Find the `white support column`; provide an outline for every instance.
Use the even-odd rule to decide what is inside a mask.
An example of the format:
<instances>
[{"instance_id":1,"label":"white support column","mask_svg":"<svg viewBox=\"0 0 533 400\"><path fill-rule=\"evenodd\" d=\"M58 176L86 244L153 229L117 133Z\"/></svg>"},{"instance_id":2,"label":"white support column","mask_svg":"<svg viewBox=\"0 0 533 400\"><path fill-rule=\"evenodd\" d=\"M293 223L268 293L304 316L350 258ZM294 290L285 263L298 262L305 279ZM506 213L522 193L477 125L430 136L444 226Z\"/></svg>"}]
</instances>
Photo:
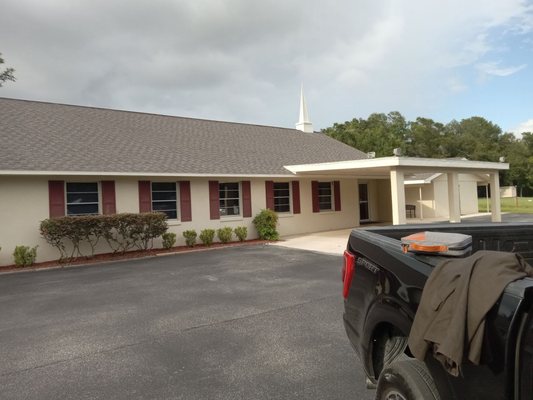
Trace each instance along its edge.
<instances>
[{"instance_id":1,"label":"white support column","mask_svg":"<svg viewBox=\"0 0 533 400\"><path fill-rule=\"evenodd\" d=\"M419 187L419 217L422 221L424 219L423 214L423 197L422 192L423 194L423 188L421 187Z\"/></svg>"},{"instance_id":2,"label":"white support column","mask_svg":"<svg viewBox=\"0 0 533 400\"><path fill-rule=\"evenodd\" d=\"M390 171L391 189L392 208L393 220L393 225L406 224L405 194L404 181L404 173L400 170L393 169Z\"/></svg>"},{"instance_id":3,"label":"white support column","mask_svg":"<svg viewBox=\"0 0 533 400\"><path fill-rule=\"evenodd\" d=\"M490 198L491 212L491 218L492 222L502 222L501 214L500 193L499 177L499 173L495 172L490 174L490 190L491 194Z\"/></svg>"},{"instance_id":4,"label":"white support column","mask_svg":"<svg viewBox=\"0 0 533 400\"><path fill-rule=\"evenodd\" d=\"M449 221L453 223L457 223L461 222L460 207L460 197L459 188L458 173L453 172L451 173L447 173L448 187L448 192L449 214Z\"/></svg>"}]
</instances>

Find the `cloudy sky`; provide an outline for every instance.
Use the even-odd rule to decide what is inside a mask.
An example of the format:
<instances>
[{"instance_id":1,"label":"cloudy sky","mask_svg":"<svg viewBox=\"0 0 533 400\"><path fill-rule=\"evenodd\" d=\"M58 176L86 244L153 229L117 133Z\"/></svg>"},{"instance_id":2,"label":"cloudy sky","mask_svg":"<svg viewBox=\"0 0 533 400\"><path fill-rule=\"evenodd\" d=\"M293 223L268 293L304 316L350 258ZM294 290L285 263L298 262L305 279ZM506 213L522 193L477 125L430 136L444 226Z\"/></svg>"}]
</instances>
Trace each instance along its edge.
<instances>
[{"instance_id":1,"label":"cloudy sky","mask_svg":"<svg viewBox=\"0 0 533 400\"><path fill-rule=\"evenodd\" d=\"M303 0L45 0L3 0L0 18L0 50L8 66L15 67L17 81L0 87L0 96L280 126L293 127L297 119L300 86L303 82L311 119L317 129L375 112L399 111L410 120L422 115L443 122L478 115L497 123L506 131L533 130L533 2L521 0L343 0L333 1Z\"/></svg>"}]
</instances>

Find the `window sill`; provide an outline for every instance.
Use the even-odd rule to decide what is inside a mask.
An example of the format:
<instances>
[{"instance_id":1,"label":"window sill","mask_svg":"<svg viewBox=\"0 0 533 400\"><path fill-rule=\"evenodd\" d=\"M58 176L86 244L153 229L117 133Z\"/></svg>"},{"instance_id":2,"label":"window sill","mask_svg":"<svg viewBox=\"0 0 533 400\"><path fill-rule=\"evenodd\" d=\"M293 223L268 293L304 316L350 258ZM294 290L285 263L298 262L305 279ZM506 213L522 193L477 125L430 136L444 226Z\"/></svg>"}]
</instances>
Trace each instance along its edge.
<instances>
[{"instance_id":1,"label":"window sill","mask_svg":"<svg viewBox=\"0 0 533 400\"><path fill-rule=\"evenodd\" d=\"M181 225L181 220L177 220L173 219L175 220L167 220L168 227L169 226L177 226Z\"/></svg>"},{"instance_id":2,"label":"window sill","mask_svg":"<svg viewBox=\"0 0 533 400\"><path fill-rule=\"evenodd\" d=\"M242 221L244 218L241 216L220 216L220 221Z\"/></svg>"},{"instance_id":3,"label":"window sill","mask_svg":"<svg viewBox=\"0 0 533 400\"><path fill-rule=\"evenodd\" d=\"M278 217L281 218L287 218L292 217L295 215L292 213L278 213Z\"/></svg>"},{"instance_id":4,"label":"window sill","mask_svg":"<svg viewBox=\"0 0 533 400\"><path fill-rule=\"evenodd\" d=\"M320 211L316 214L326 215L330 214L334 214L338 212L339 211L331 210L322 210L324 211Z\"/></svg>"}]
</instances>

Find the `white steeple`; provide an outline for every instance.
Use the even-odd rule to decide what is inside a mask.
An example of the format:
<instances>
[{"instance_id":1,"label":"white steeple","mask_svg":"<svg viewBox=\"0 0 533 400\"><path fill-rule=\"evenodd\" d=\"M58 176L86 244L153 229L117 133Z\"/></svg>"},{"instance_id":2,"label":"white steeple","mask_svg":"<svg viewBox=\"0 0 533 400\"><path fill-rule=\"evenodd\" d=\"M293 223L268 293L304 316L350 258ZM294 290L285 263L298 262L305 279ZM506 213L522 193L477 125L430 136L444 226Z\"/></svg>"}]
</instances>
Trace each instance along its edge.
<instances>
[{"instance_id":1,"label":"white steeple","mask_svg":"<svg viewBox=\"0 0 533 400\"><path fill-rule=\"evenodd\" d=\"M296 124L296 129L305 132L309 133L313 132L313 128L312 124L309 120L309 117L303 92L303 84L301 88L300 109L299 116L299 120Z\"/></svg>"}]
</instances>

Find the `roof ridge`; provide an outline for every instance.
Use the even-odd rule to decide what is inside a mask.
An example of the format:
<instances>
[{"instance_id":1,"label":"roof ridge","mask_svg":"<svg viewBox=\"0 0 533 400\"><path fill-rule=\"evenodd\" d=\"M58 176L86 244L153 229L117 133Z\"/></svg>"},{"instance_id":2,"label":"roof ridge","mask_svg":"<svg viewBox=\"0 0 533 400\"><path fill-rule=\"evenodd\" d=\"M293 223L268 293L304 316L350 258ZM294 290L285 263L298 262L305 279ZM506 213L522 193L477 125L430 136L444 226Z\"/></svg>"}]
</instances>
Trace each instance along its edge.
<instances>
[{"instance_id":1,"label":"roof ridge","mask_svg":"<svg viewBox=\"0 0 533 400\"><path fill-rule=\"evenodd\" d=\"M13 98L4 97L0 96L0 100L18 101L32 103L49 104L54 105L81 108L128 113L173 118L219 123L241 125L261 127L270 128L281 129L300 132L297 129L270 125L228 121L208 119L165 114L159 114L151 112L147 112L117 109L94 106L88 106L76 104L59 103L55 102L38 100L33 100ZM312 132L315 133L322 133L320 132Z\"/></svg>"}]
</instances>

